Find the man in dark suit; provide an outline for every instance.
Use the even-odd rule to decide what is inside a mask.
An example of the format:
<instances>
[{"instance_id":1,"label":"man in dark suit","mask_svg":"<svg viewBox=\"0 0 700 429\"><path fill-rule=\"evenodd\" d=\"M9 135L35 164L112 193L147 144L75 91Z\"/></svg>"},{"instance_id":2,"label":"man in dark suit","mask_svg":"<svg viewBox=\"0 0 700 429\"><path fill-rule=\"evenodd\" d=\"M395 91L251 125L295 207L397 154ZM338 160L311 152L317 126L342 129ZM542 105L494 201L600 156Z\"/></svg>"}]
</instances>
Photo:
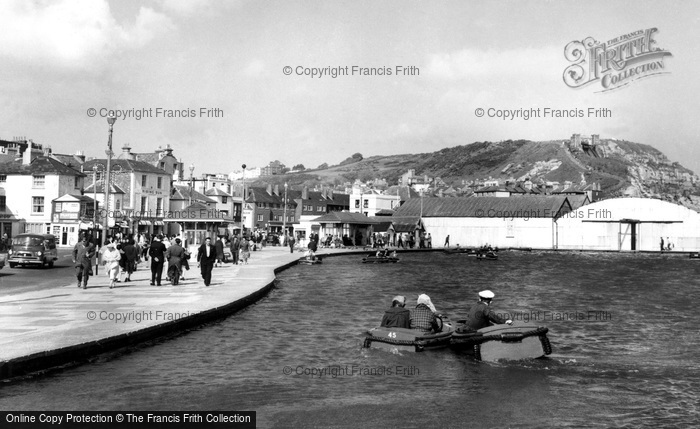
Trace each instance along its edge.
<instances>
[{"instance_id":1,"label":"man in dark suit","mask_svg":"<svg viewBox=\"0 0 700 429\"><path fill-rule=\"evenodd\" d=\"M216 261L216 251L214 247L211 243L211 238L207 237L204 243L199 247L197 257L198 265L201 269L201 274L204 280L205 286L209 286L211 282L211 273L214 265Z\"/></svg>"},{"instance_id":2,"label":"man in dark suit","mask_svg":"<svg viewBox=\"0 0 700 429\"><path fill-rule=\"evenodd\" d=\"M157 283L157 286L161 286L161 280L164 263L166 248L162 241L162 236L160 235L153 239L148 253L151 258L151 272L152 270L151 286Z\"/></svg>"}]
</instances>

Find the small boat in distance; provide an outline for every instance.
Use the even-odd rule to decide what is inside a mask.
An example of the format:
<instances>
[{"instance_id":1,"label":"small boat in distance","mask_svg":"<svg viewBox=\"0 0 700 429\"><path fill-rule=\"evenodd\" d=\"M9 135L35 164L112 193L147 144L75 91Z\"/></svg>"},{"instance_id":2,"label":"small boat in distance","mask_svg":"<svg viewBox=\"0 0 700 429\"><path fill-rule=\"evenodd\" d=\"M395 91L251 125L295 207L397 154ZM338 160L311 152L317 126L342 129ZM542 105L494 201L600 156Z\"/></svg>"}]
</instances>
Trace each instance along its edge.
<instances>
[{"instance_id":1,"label":"small boat in distance","mask_svg":"<svg viewBox=\"0 0 700 429\"><path fill-rule=\"evenodd\" d=\"M486 251L488 252L482 253L480 252L476 254L477 259L482 260L497 260L498 256L495 252L491 251Z\"/></svg>"},{"instance_id":2,"label":"small boat in distance","mask_svg":"<svg viewBox=\"0 0 700 429\"><path fill-rule=\"evenodd\" d=\"M694 253L690 253L689 256L690 259L700 259L700 253L698 252L692 252Z\"/></svg>"},{"instance_id":3,"label":"small boat in distance","mask_svg":"<svg viewBox=\"0 0 700 429\"><path fill-rule=\"evenodd\" d=\"M322 258L320 257L315 256L312 258L303 257L298 260L298 264L309 265L317 264L321 264L322 262Z\"/></svg>"}]
</instances>

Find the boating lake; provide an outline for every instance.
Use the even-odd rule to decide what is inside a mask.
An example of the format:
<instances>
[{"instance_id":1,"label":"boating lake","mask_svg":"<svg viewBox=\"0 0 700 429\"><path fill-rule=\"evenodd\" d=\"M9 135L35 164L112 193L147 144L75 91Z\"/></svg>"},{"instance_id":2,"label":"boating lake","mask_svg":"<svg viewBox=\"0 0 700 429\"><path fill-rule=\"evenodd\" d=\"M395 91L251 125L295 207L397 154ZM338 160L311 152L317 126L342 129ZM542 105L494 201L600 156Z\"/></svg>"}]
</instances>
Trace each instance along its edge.
<instances>
[{"instance_id":1,"label":"boating lake","mask_svg":"<svg viewBox=\"0 0 700 429\"><path fill-rule=\"evenodd\" d=\"M501 252L497 261L480 261L464 254L402 253L398 264L360 264L361 255L326 258L321 265L294 267L279 274L275 289L258 303L226 319L173 338L76 367L0 386L0 410L257 410L258 427L657 427L690 427L700 420L698 393L700 389L700 336L697 313L700 296L700 261L677 255L600 253ZM554 354L540 360L491 364L474 361L473 357L447 350L397 354L361 348L365 330L378 325L394 294L406 295L411 308L419 293L427 293L439 311L453 319L461 318L483 288L495 291L494 309L547 326Z\"/></svg>"}]
</instances>

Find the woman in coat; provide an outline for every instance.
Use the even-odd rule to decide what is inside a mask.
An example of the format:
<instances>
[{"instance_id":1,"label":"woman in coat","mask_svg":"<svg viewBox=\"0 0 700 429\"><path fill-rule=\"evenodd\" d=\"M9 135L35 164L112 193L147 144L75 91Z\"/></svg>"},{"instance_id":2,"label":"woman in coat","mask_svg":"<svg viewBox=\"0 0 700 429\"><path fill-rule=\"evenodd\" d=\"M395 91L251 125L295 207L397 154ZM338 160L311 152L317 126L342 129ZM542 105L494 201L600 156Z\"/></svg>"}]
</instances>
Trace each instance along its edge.
<instances>
[{"instance_id":1,"label":"woman in coat","mask_svg":"<svg viewBox=\"0 0 700 429\"><path fill-rule=\"evenodd\" d=\"M102 255L103 264L110 280L110 290L114 287L116 281L119 275L121 255L119 250L116 249L115 243L110 241L106 241L104 251Z\"/></svg>"}]
</instances>

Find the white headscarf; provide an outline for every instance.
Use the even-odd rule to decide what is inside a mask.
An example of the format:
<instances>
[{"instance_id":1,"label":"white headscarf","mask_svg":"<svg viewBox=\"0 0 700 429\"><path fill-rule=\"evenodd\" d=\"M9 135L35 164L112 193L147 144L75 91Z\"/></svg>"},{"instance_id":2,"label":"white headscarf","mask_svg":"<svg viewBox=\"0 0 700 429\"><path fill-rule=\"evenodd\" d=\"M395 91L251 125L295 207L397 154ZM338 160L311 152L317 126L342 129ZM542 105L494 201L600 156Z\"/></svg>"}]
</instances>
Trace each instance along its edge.
<instances>
[{"instance_id":1,"label":"white headscarf","mask_svg":"<svg viewBox=\"0 0 700 429\"><path fill-rule=\"evenodd\" d=\"M432 312L437 312L435 306L433 305L429 296L425 294L420 294L417 300L417 305L420 304L424 304L431 309Z\"/></svg>"}]
</instances>

